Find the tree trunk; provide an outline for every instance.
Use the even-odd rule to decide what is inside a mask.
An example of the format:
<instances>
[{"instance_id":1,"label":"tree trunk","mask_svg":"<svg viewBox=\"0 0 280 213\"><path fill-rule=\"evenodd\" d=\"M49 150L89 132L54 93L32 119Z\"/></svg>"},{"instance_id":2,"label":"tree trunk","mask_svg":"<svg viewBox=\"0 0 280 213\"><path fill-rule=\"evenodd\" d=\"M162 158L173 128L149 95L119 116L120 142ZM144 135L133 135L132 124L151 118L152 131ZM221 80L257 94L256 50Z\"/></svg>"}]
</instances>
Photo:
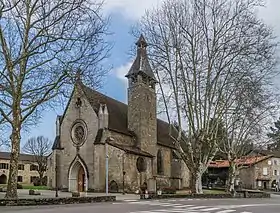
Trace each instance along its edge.
<instances>
[{"instance_id":1,"label":"tree trunk","mask_svg":"<svg viewBox=\"0 0 280 213\"><path fill-rule=\"evenodd\" d=\"M43 172L39 172L39 183L41 187L43 184L43 178L44 172L42 173Z\"/></svg>"},{"instance_id":2,"label":"tree trunk","mask_svg":"<svg viewBox=\"0 0 280 213\"><path fill-rule=\"evenodd\" d=\"M17 199L17 187L18 167L18 163L20 150L21 130L21 115L20 102L18 97L14 102L13 105L13 113L12 129L12 133L10 137L11 141L11 150L10 161L9 176L6 195L5 196L6 198L10 198Z\"/></svg>"},{"instance_id":3,"label":"tree trunk","mask_svg":"<svg viewBox=\"0 0 280 213\"><path fill-rule=\"evenodd\" d=\"M190 185L191 191L192 193L199 194L203 194L202 185L202 172L199 170L192 172L191 177Z\"/></svg>"},{"instance_id":4,"label":"tree trunk","mask_svg":"<svg viewBox=\"0 0 280 213\"><path fill-rule=\"evenodd\" d=\"M230 163L230 165L228 173L228 178L227 191L233 193L235 192L235 186L234 188L235 184L236 171L236 167L234 163Z\"/></svg>"},{"instance_id":5,"label":"tree trunk","mask_svg":"<svg viewBox=\"0 0 280 213\"><path fill-rule=\"evenodd\" d=\"M10 160L9 177L8 182L6 196L4 197L9 198L17 198L17 184L18 168L18 164L20 145L20 127L15 127L12 132L11 139L11 144L12 146Z\"/></svg>"}]
</instances>

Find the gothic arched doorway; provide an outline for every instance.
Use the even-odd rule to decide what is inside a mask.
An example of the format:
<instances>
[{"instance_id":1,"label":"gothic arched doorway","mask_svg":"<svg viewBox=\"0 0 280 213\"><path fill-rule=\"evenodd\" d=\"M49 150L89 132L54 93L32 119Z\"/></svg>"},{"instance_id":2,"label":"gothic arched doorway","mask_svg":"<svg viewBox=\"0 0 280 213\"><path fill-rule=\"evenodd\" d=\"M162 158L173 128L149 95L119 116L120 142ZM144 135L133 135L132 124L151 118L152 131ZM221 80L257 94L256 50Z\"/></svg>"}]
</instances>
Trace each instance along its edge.
<instances>
[{"instance_id":1,"label":"gothic arched doorway","mask_svg":"<svg viewBox=\"0 0 280 213\"><path fill-rule=\"evenodd\" d=\"M3 173L0 177L0 184L6 184L7 182L7 176L4 174Z\"/></svg>"},{"instance_id":2,"label":"gothic arched doorway","mask_svg":"<svg viewBox=\"0 0 280 213\"><path fill-rule=\"evenodd\" d=\"M69 191L74 191L83 192L87 191L88 180L87 179L87 172L84 165L79 161L77 161L71 165L69 172Z\"/></svg>"}]
</instances>

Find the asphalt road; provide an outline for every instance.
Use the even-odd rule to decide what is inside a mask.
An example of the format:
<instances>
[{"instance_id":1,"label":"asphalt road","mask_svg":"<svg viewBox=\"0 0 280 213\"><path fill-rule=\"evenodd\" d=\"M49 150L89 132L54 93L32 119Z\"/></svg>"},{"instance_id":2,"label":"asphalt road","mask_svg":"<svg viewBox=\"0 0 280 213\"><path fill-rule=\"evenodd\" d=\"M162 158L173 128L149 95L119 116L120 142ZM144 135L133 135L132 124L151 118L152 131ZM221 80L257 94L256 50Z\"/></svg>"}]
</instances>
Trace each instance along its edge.
<instances>
[{"instance_id":1,"label":"asphalt road","mask_svg":"<svg viewBox=\"0 0 280 213\"><path fill-rule=\"evenodd\" d=\"M219 200L215 199L211 199L207 200L203 199L199 200L185 199L153 200L128 200L120 202L110 203L79 204L73 205L50 206L24 207L0 207L0 212L3 213L74 213L143 213L280 213L280 197L274 197L270 199L223 199Z\"/></svg>"}]
</instances>

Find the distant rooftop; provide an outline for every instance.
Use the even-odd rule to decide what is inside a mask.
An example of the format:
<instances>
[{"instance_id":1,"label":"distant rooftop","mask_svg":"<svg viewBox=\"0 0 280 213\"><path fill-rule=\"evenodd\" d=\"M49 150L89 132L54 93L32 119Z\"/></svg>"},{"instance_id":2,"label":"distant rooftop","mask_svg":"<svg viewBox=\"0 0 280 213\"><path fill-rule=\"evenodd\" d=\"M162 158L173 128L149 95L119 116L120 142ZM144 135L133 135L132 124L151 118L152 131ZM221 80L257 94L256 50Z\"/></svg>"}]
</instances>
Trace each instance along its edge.
<instances>
[{"instance_id":1,"label":"distant rooftop","mask_svg":"<svg viewBox=\"0 0 280 213\"><path fill-rule=\"evenodd\" d=\"M35 160L34 161L34 157L33 155L25 154L19 154L19 161L25 161L34 162ZM8 152L0 152L0 160L10 160L10 154L12 153Z\"/></svg>"},{"instance_id":2,"label":"distant rooftop","mask_svg":"<svg viewBox=\"0 0 280 213\"><path fill-rule=\"evenodd\" d=\"M257 163L264 160L272 157L272 155L267 155L265 156L252 156L241 158L236 160L236 164L238 165L249 166ZM229 161L227 160L218 160L210 162L209 167L210 168L228 168L229 166Z\"/></svg>"}]
</instances>

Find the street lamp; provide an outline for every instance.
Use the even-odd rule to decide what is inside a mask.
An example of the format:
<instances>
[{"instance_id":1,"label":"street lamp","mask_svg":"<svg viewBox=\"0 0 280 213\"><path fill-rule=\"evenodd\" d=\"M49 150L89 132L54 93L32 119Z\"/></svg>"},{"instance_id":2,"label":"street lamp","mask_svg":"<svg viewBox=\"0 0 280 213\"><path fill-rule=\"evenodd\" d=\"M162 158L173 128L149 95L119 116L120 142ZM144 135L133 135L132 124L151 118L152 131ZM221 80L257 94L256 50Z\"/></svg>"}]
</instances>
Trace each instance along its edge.
<instances>
[{"instance_id":1,"label":"street lamp","mask_svg":"<svg viewBox=\"0 0 280 213\"><path fill-rule=\"evenodd\" d=\"M55 176L56 182L55 180L56 187L55 185L56 188L55 197L58 197L58 173L57 169L58 171L58 167L56 164L55 169Z\"/></svg>"},{"instance_id":2,"label":"street lamp","mask_svg":"<svg viewBox=\"0 0 280 213\"><path fill-rule=\"evenodd\" d=\"M123 175L123 196L125 193L125 177L126 173L124 169L124 155L127 153L124 152L122 156L122 161Z\"/></svg>"},{"instance_id":3,"label":"street lamp","mask_svg":"<svg viewBox=\"0 0 280 213\"><path fill-rule=\"evenodd\" d=\"M57 163L58 165L57 158L57 154L55 151L55 189L56 187L55 192L55 197L58 197L58 167Z\"/></svg>"},{"instance_id":4,"label":"street lamp","mask_svg":"<svg viewBox=\"0 0 280 213\"><path fill-rule=\"evenodd\" d=\"M105 153L106 157L105 155L106 160L105 164L106 170L106 178L105 176L106 180L106 195L108 195L108 171L109 167L108 162L109 164L108 148L108 142L113 141L114 141L114 139L110 137L107 137L105 141Z\"/></svg>"}]
</instances>

